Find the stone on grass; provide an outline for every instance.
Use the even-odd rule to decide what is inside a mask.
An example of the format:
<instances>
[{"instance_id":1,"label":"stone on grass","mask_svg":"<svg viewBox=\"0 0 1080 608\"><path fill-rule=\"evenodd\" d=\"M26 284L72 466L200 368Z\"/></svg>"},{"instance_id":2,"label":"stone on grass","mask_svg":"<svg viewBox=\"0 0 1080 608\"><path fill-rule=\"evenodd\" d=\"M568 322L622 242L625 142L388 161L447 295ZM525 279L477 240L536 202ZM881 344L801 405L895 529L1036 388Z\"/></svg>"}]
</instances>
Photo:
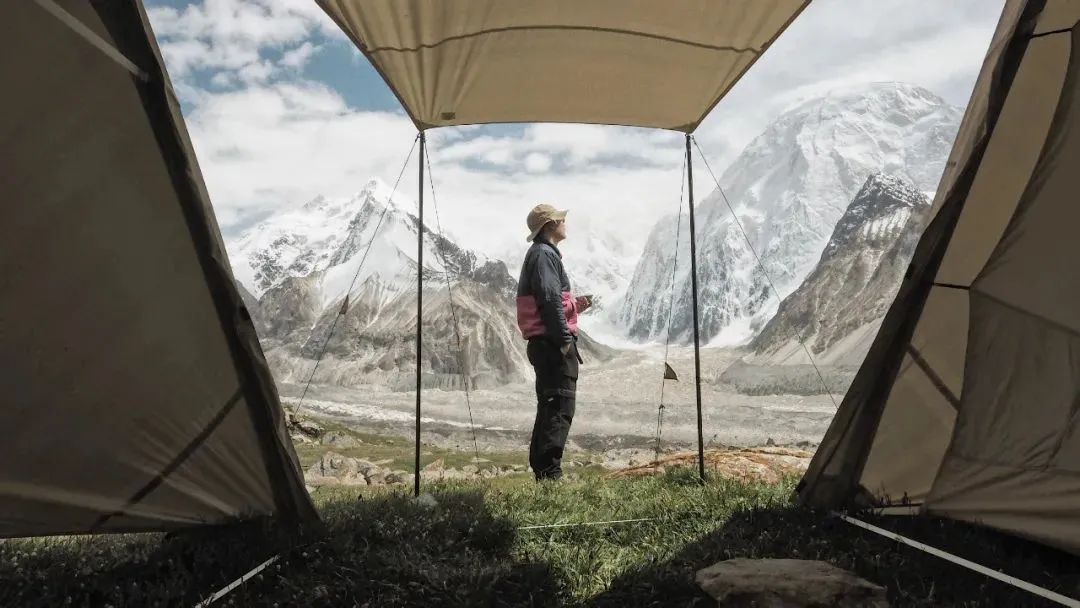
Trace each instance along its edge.
<instances>
[{"instance_id":1,"label":"stone on grass","mask_svg":"<svg viewBox=\"0 0 1080 608\"><path fill-rule=\"evenodd\" d=\"M720 562L697 572L695 579L699 586L723 607L798 608L889 608L885 588L866 581L849 572L821 561L786 559L755 559L737 558Z\"/></svg>"},{"instance_id":2,"label":"stone on grass","mask_svg":"<svg viewBox=\"0 0 1080 608\"><path fill-rule=\"evenodd\" d=\"M362 443L355 437L347 433L339 431L331 431L322 436L320 440L320 444L340 448L350 448L358 446Z\"/></svg>"}]
</instances>

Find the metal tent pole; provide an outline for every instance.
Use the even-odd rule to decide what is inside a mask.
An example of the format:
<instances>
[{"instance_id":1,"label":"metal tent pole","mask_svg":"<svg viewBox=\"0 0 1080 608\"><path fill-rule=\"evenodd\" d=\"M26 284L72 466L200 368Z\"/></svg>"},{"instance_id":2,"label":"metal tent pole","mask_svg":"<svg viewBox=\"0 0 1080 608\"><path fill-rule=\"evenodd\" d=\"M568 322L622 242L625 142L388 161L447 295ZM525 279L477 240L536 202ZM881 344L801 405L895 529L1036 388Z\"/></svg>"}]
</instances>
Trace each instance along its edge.
<instances>
[{"instance_id":1,"label":"metal tent pole","mask_svg":"<svg viewBox=\"0 0 1080 608\"><path fill-rule=\"evenodd\" d=\"M692 302L695 367L695 382L697 417L698 447L699 476L701 483L705 482L705 474L701 385L698 290L698 282L696 248L696 233L693 184L691 147L691 135L686 133L686 163L688 186L689 216L691 256Z\"/></svg>"},{"instance_id":2,"label":"metal tent pole","mask_svg":"<svg viewBox=\"0 0 1080 608\"><path fill-rule=\"evenodd\" d=\"M420 490L421 425L421 360L422 318L423 258L423 247L424 225L423 215L425 154L426 150L426 135L422 130L420 134L419 159L418 227L417 248L417 312L416 345L416 394L414 476L414 496L419 496Z\"/></svg>"}]
</instances>

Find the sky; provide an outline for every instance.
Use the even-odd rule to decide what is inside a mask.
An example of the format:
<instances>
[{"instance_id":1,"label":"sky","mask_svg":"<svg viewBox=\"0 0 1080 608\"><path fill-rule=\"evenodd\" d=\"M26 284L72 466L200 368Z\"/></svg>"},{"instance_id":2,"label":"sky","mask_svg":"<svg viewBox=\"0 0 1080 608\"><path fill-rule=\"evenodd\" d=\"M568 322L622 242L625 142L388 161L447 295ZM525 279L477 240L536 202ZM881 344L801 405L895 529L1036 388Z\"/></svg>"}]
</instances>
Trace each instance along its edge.
<instances>
[{"instance_id":1,"label":"sky","mask_svg":"<svg viewBox=\"0 0 1080 608\"><path fill-rule=\"evenodd\" d=\"M351 196L374 176L392 185L403 175L399 189L411 197L417 195L416 154L404 165L417 132L383 80L312 0L146 0L149 16L179 98L220 225L227 241L279 210L322 196ZM682 135L668 131L585 125L527 124L435 129L427 137L442 227L462 245L490 253L524 245L524 219L531 206L544 201L571 210L571 214L643 244L649 229L678 205L683 149ZM923 86L959 107L966 104L1004 0L815 0L707 117L694 135L718 173L786 107L837 88L871 82L900 81ZM698 200L712 189L695 180Z\"/></svg>"}]
</instances>

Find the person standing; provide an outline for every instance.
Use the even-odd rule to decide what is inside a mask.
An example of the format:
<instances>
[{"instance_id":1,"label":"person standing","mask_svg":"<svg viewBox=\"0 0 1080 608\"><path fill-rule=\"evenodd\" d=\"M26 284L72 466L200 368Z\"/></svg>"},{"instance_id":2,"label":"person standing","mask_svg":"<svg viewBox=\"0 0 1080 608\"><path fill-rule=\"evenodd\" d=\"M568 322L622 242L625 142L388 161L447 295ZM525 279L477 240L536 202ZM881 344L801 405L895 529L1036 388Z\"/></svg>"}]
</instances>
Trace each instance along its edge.
<instances>
[{"instance_id":1,"label":"person standing","mask_svg":"<svg viewBox=\"0 0 1080 608\"><path fill-rule=\"evenodd\" d=\"M519 278L516 303L518 325L523 337L528 341L527 354L536 376L537 411L532 431L529 450L529 463L537 480L558 479L562 476L561 462L566 441L575 412L576 388L579 366L583 361L577 348L578 316L592 305L589 296L574 297L558 246L566 237L566 210L558 210L549 204L539 204L531 210L526 221L530 233L526 240L533 243L525 256Z\"/></svg>"}]
</instances>

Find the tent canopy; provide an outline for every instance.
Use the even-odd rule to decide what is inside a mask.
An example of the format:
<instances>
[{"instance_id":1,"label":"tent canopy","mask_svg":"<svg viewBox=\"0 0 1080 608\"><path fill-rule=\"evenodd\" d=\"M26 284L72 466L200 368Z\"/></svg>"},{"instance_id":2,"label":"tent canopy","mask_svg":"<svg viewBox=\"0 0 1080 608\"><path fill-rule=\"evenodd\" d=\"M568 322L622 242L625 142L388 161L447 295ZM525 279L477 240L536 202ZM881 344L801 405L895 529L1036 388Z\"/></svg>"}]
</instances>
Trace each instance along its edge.
<instances>
[{"instance_id":1,"label":"tent canopy","mask_svg":"<svg viewBox=\"0 0 1080 608\"><path fill-rule=\"evenodd\" d=\"M0 182L0 394L0 537L99 532L160 530L273 515L294 522L316 518L283 419L278 397L251 322L240 299L181 114L140 3L73 0L30 0L0 3L0 72L10 93L0 101Z\"/></svg>"},{"instance_id":2,"label":"tent canopy","mask_svg":"<svg viewBox=\"0 0 1080 608\"><path fill-rule=\"evenodd\" d=\"M818 506L871 505L923 511L988 525L1080 553L1080 275L1077 271L1080 165L1080 3L1076 0L1008 0L938 190L933 219L919 243L907 275L865 361L852 384L800 486L802 501Z\"/></svg>"},{"instance_id":3,"label":"tent canopy","mask_svg":"<svg viewBox=\"0 0 1080 608\"><path fill-rule=\"evenodd\" d=\"M594 123L657 128L691 132L807 4L810 0L586 0L316 0L382 75L420 131L433 127L491 123L528 122Z\"/></svg>"}]
</instances>

